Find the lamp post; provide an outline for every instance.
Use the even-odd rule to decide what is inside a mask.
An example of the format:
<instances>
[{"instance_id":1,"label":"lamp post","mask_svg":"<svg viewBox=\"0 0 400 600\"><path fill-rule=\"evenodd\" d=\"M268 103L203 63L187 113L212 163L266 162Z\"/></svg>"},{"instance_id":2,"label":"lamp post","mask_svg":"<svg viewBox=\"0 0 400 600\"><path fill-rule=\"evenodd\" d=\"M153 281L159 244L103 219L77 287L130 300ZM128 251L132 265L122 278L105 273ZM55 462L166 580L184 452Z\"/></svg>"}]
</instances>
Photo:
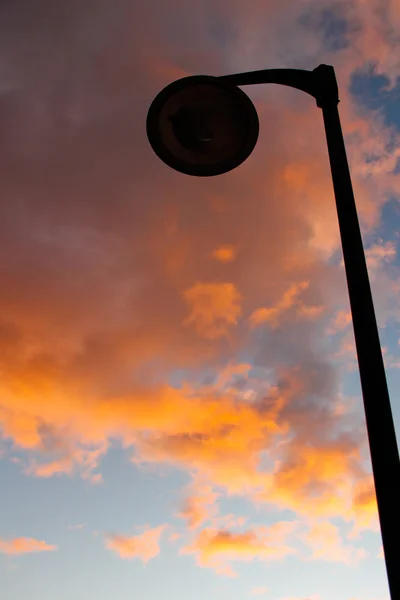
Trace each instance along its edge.
<instances>
[{"instance_id":1,"label":"lamp post","mask_svg":"<svg viewBox=\"0 0 400 600\"><path fill-rule=\"evenodd\" d=\"M238 86L269 83L281 84L304 91L315 98L318 107L322 109L337 210L353 324L379 515L388 580L392 600L400 600L400 462L371 290L338 110L338 89L334 67L321 65L312 71L292 69L270 69L218 77L204 76L187 77L170 84L157 95L149 110L147 120L147 134L153 150L167 165L185 174L202 177L218 175L230 171L246 160L256 145L259 129L257 113L250 99Z\"/></svg>"}]
</instances>

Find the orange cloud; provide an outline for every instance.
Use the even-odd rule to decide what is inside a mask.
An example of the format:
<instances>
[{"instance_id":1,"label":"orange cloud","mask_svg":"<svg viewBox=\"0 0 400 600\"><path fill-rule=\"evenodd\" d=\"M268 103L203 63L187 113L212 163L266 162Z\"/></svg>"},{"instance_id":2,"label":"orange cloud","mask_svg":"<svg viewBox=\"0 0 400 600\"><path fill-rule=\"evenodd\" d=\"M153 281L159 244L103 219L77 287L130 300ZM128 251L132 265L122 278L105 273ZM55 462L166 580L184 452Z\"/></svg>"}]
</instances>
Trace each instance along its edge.
<instances>
[{"instance_id":1,"label":"orange cloud","mask_svg":"<svg viewBox=\"0 0 400 600\"><path fill-rule=\"evenodd\" d=\"M296 529L298 523L292 522L278 522L268 528L261 527L241 533L208 528L202 530L192 544L182 549L181 554L194 554L199 566L212 568L221 575L236 576L231 563L237 561L249 562L256 558L260 560L280 560L291 554L295 554L296 550L286 543L286 537Z\"/></svg>"},{"instance_id":2,"label":"orange cloud","mask_svg":"<svg viewBox=\"0 0 400 600\"><path fill-rule=\"evenodd\" d=\"M302 292L309 287L309 282L301 282L291 286L284 294L282 298L275 307L265 308L259 308L252 313L249 320L253 327L266 323L270 323L274 328L279 324L281 319L291 308L296 307L296 312L297 316L305 318L314 318L320 316L324 310L324 306L320 305L313 305L309 306L304 304L299 298Z\"/></svg>"},{"instance_id":3,"label":"orange cloud","mask_svg":"<svg viewBox=\"0 0 400 600\"><path fill-rule=\"evenodd\" d=\"M368 475L357 481L354 487L352 512L353 511L354 524L349 537L357 537L360 531L368 529L371 530L379 531L378 510L374 483L372 475Z\"/></svg>"},{"instance_id":4,"label":"orange cloud","mask_svg":"<svg viewBox=\"0 0 400 600\"><path fill-rule=\"evenodd\" d=\"M308 287L309 283L305 281L292 285L284 294L281 301L278 304L276 308L268 309L259 309L250 317L250 321L255 325L259 324L266 321L273 321L283 312L284 312L293 306L300 293Z\"/></svg>"},{"instance_id":5,"label":"orange cloud","mask_svg":"<svg viewBox=\"0 0 400 600\"><path fill-rule=\"evenodd\" d=\"M129 537L121 535L109 534L106 539L106 547L110 550L118 554L120 558L129 560L137 558L145 563L154 558L159 554L160 550L159 542L161 535L165 529L165 525L145 530L142 534Z\"/></svg>"},{"instance_id":6,"label":"orange cloud","mask_svg":"<svg viewBox=\"0 0 400 600\"><path fill-rule=\"evenodd\" d=\"M253 312L249 319L252 326L257 326L263 323L270 322L276 322L277 318L279 314L279 310L276 308L259 308Z\"/></svg>"},{"instance_id":7,"label":"orange cloud","mask_svg":"<svg viewBox=\"0 0 400 600\"><path fill-rule=\"evenodd\" d=\"M31 404L23 407L25 423L30 419L32 431L36 430L38 449L42 447L51 454L54 443L58 453L66 451L68 469L71 460L76 461L77 467L85 477L96 476L98 461L106 450L108 437L120 438L126 447L134 446L134 460L140 463L168 463L204 477L209 485L216 485L227 491L246 495L258 502L268 502L280 507L287 507L304 514L308 512L325 516L338 515L361 522L370 508L362 507L357 511L352 510L352 496L359 477L353 465L359 462L358 441L345 440L332 445L320 438L327 426L339 426L343 416L331 411L320 416L314 408L304 414L304 424L293 410L295 400L307 394L304 381L296 374L287 379L283 387L271 387L267 394L269 402L262 402L257 394L252 401L231 383L238 377L248 383L248 366L242 365L225 370L216 384L194 389L189 384L179 389L168 387L139 390L133 395L88 403L78 402L71 394L66 397L59 393L59 404L53 405L45 393L30 391ZM194 492L183 511L193 525L214 512L213 503L200 494L200 504ZM57 463L42 467L32 462L29 472L43 476L62 471ZM53 424L51 429L44 427L36 414L44 413L48 405L47 417ZM266 451L271 461L271 469L259 469ZM68 443L63 448L66 420L72 425L68 430ZM293 433L301 425L305 438L293 437ZM21 444L25 428L17 433ZM13 414L11 404L5 416ZM6 432L9 422L3 421ZM41 402L43 409L37 410Z\"/></svg>"},{"instance_id":8,"label":"orange cloud","mask_svg":"<svg viewBox=\"0 0 400 600\"><path fill-rule=\"evenodd\" d=\"M358 505L356 511L353 506L353 495L359 491L356 485L359 478L354 468L359 458L357 441L343 440L333 445L323 439L325 426L339 424L342 417L328 414L320 415L314 410L314 421L310 421L310 414L306 412L304 424L294 410L294 401L306 393L302 380L296 375L287 381L285 389L270 389L268 404L245 400L232 383L238 377L248 382L248 365L231 366L222 374L215 384L195 391L189 386L179 390L167 387L133 397L114 399L112 404L105 401L85 408L81 405L75 432L77 441L87 439L96 440L119 434L126 445L135 444L135 460L142 463L169 463L205 476L207 482L203 488L193 488L181 512L193 527L199 526L202 521L215 515L215 498L211 485L215 484L230 492L245 494L256 502L268 503L294 510L300 514L339 515L366 526L371 522L369 505ZM99 458L107 446L99 447L98 454L87 454L77 446L70 456L76 455L82 465L86 459L87 469L95 469ZM262 456L267 450L272 461L272 470L260 470ZM298 427L305 428L304 433L315 442L292 436ZM61 401L59 419L60 427L65 418ZM42 476L48 473L38 471Z\"/></svg>"},{"instance_id":9,"label":"orange cloud","mask_svg":"<svg viewBox=\"0 0 400 600\"><path fill-rule=\"evenodd\" d=\"M230 245L218 245L214 250L212 254L213 257L220 262L224 263L228 263L234 261L236 257L236 250L234 246Z\"/></svg>"},{"instance_id":10,"label":"orange cloud","mask_svg":"<svg viewBox=\"0 0 400 600\"><path fill-rule=\"evenodd\" d=\"M264 490L256 493L255 497L261 502L269 502L293 510L298 514L329 518L339 516L354 523L357 530L369 529L376 515L370 505L357 502L357 483L360 479L358 474L359 464L359 450L356 444L348 440L342 440L335 443L321 443L314 447L309 446L307 442L292 440L286 446L279 465L266 484Z\"/></svg>"},{"instance_id":11,"label":"orange cloud","mask_svg":"<svg viewBox=\"0 0 400 600\"><path fill-rule=\"evenodd\" d=\"M44 541L42 541L31 538L21 537L23 538L16 538L9 540L5 540L0 538L0 552L5 554L12 555L19 555L29 553L35 553L53 551L57 550L57 546L48 544Z\"/></svg>"},{"instance_id":12,"label":"orange cloud","mask_svg":"<svg viewBox=\"0 0 400 600\"><path fill-rule=\"evenodd\" d=\"M210 520L217 514L218 510L216 504L218 494L213 491L212 487L208 484L202 484L194 482L190 488L190 495L186 498L182 509L179 515L181 518L186 519L190 529L196 529L206 521Z\"/></svg>"},{"instance_id":13,"label":"orange cloud","mask_svg":"<svg viewBox=\"0 0 400 600\"><path fill-rule=\"evenodd\" d=\"M107 448L107 437L121 437L126 445L136 444L138 459L145 460L176 461L186 467L196 466L200 469L225 471L229 478L229 470L243 473L248 479L257 461L255 450L264 446L268 430L273 435L279 433L280 428L276 423L277 406L273 406L261 419L254 407L245 401L238 402L235 390L229 391L227 375L222 375L218 385L227 389L224 393L206 388L195 393L189 386L179 390L169 387L139 392L134 396L114 398L112 404L105 400L90 404L80 403L71 395L60 395L58 404L51 404L49 397L39 389L29 391L33 402L24 408L24 422L29 422L37 440L35 450L42 450L50 453L65 454L65 459L43 464L32 463L28 469L29 473L45 476L71 470L71 459L77 463L77 468L86 476L96 468L99 460ZM18 408L18 398L14 407L3 413L3 426L7 434L18 440L21 446L26 445L25 428L17 430L13 414ZM45 427L36 415L48 407L46 419L52 421L52 428ZM66 431L63 427L67 419L72 425ZM232 373L244 371L235 369ZM31 436L27 441L31 444Z\"/></svg>"},{"instance_id":14,"label":"orange cloud","mask_svg":"<svg viewBox=\"0 0 400 600\"><path fill-rule=\"evenodd\" d=\"M193 324L199 334L204 337L213 340L223 337L228 336L230 328L236 325L241 312L241 307L240 305L241 297L234 284L230 283L196 283L184 293L185 298L190 307L190 315L185 319L184 323L188 325Z\"/></svg>"},{"instance_id":15,"label":"orange cloud","mask_svg":"<svg viewBox=\"0 0 400 600\"><path fill-rule=\"evenodd\" d=\"M139 460L143 462L159 463L168 462L204 475L205 479L239 492L262 484L264 476L257 472L261 452L271 439L287 431L287 426L279 425L276 419L279 409L279 398L262 414L250 403L245 400L240 401L234 393L211 394L207 388L204 394L196 395L192 392L186 399L181 393L180 416L174 409L170 416L169 431L165 426L163 431L154 422L151 428L155 433L147 433L143 436L136 436L135 444ZM174 391L174 405L177 396ZM178 423L182 417L182 426Z\"/></svg>"}]
</instances>

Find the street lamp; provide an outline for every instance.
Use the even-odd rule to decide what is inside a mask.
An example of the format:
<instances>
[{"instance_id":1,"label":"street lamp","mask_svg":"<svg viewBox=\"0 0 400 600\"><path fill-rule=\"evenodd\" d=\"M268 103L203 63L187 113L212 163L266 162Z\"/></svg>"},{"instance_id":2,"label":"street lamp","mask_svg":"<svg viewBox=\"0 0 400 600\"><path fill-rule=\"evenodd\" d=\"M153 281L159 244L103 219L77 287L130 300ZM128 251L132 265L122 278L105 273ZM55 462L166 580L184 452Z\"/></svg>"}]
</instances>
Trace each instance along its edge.
<instances>
[{"instance_id":1,"label":"street lamp","mask_svg":"<svg viewBox=\"0 0 400 600\"><path fill-rule=\"evenodd\" d=\"M318 107L322 109L335 196L354 331L377 501L391 600L400 600L400 520L398 514L400 510L400 462L372 296L338 109L339 98L336 78L333 66L321 65L312 71L292 69L270 69L218 77L204 76L187 77L170 84L157 95L149 110L147 120L147 132L150 144L160 159L179 172L200 177L217 175L228 172L245 161L256 145L259 129L257 113L250 99L238 86L269 83L281 84L304 91L315 98Z\"/></svg>"}]
</instances>

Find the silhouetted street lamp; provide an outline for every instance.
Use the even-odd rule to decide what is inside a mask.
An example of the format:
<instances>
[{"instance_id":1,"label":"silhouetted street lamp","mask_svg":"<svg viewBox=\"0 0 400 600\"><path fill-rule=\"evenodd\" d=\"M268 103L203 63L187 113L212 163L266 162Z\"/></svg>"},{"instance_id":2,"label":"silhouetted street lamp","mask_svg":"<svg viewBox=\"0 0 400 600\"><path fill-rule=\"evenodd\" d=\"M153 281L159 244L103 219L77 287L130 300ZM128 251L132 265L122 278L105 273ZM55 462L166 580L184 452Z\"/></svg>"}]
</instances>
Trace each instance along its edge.
<instances>
[{"instance_id":1,"label":"silhouetted street lamp","mask_svg":"<svg viewBox=\"0 0 400 600\"><path fill-rule=\"evenodd\" d=\"M151 146L160 159L175 170L194 176L212 176L228 172L246 160L256 145L259 129L257 113L250 99L238 86L269 83L281 84L301 90L314 97L323 114L349 293L376 493L387 572L392 600L400 600L400 462L378 331L359 224L338 110L339 97L335 73L333 66L321 65L312 71L289 69L270 69L220 77L202 76L186 77L169 85L159 93L150 107L147 119L147 133Z\"/></svg>"}]
</instances>

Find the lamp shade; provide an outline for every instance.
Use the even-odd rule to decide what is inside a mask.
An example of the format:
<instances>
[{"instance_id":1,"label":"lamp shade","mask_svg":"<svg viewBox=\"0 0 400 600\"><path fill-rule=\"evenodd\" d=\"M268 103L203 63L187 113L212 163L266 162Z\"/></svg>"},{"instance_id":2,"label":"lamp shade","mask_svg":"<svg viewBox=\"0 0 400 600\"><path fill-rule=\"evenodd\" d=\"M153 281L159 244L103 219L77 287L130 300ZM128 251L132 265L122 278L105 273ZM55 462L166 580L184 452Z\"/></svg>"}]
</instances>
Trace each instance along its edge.
<instances>
[{"instance_id":1,"label":"lamp shade","mask_svg":"<svg viewBox=\"0 0 400 600\"><path fill-rule=\"evenodd\" d=\"M246 160L254 148L258 138L259 124L256 109L247 95L239 88L231 83L212 76L190 76L174 82L166 87L156 96L149 109L146 126L149 141L156 155L166 164L179 172L200 177L220 175L234 169Z\"/></svg>"}]
</instances>

